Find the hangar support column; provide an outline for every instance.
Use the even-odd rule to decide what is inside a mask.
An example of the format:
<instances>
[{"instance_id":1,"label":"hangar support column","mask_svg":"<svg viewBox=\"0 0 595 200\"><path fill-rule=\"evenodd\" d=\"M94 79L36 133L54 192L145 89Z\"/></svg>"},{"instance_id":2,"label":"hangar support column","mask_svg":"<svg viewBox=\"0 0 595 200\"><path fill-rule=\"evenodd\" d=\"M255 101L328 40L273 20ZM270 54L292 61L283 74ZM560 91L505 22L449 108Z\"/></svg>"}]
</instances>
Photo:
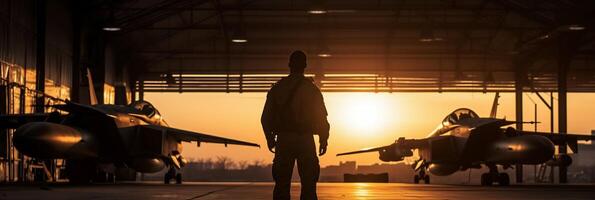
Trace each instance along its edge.
<instances>
[{"instance_id":1,"label":"hangar support column","mask_svg":"<svg viewBox=\"0 0 595 200\"><path fill-rule=\"evenodd\" d=\"M570 64L571 57L570 48L564 48L568 46L567 42L564 37L561 37L559 41L558 66L557 82L558 98L558 129L559 134L566 134L567 130L567 78L568 68ZM559 183L567 183L567 166L559 166ZM565 143L559 145L558 154L567 154L567 147Z\"/></svg>"},{"instance_id":2,"label":"hangar support column","mask_svg":"<svg viewBox=\"0 0 595 200\"><path fill-rule=\"evenodd\" d=\"M72 52L72 63L71 82L72 80L70 91L70 100L74 102L80 102L80 91L81 83L80 85L81 77L81 38L82 30L81 32L82 26L82 16L81 12L82 8L79 1L73 1L73 15L72 20L73 28L73 32L72 45L73 43Z\"/></svg>"},{"instance_id":3,"label":"hangar support column","mask_svg":"<svg viewBox=\"0 0 595 200\"><path fill-rule=\"evenodd\" d=\"M42 94L40 95L36 95L35 112L38 113L44 113L44 97L43 93L45 92L45 77L46 37L46 6L47 2L44 0L38 0L35 2L36 6L36 43L36 90Z\"/></svg>"},{"instance_id":4,"label":"hangar support column","mask_svg":"<svg viewBox=\"0 0 595 200\"><path fill-rule=\"evenodd\" d=\"M525 80L524 81L524 76L525 78L523 62L518 62L518 61L514 63L515 71L515 97L516 129L519 130L523 130L523 88ZM517 183L523 183L523 167L520 163L515 166L515 175Z\"/></svg>"}]
</instances>

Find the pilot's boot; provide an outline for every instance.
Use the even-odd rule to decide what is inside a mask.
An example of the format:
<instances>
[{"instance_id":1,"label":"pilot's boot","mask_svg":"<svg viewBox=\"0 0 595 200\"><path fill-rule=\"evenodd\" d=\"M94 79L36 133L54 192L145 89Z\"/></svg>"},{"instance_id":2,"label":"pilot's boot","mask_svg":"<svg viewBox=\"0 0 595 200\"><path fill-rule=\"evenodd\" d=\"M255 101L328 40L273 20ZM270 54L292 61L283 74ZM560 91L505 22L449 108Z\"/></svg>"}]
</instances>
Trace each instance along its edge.
<instances>
[{"instance_id":1,"label":"pilot's boot","mask_svg":"<svg viewBox=\"0 0 595 200\"><path fill-rule=\"evenodd\" d=\"M318 180L320 171L319 162L318 158L316 154L316 149L313 138L310 134L309 138L307 137L301 139L302 144L297 155L298 172L299 172L301 183L301 191L300 200L317 200L316 188L316 184Z\"/></svg>"}]
</instances>

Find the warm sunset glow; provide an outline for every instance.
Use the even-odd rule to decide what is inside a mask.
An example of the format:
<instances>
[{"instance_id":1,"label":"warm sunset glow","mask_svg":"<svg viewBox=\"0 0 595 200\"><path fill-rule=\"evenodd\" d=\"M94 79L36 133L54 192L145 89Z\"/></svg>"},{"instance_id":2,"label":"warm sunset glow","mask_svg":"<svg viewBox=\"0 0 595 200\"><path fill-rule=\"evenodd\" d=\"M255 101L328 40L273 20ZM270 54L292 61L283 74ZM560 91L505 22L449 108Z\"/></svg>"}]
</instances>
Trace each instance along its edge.
<instances>
[{"instance_id":1,"label":"warm sunset glow","mask_svg":"<svg viewBox=\"0 0 595 200\"><path fill-rule=\"evenodd\" d=\"M470 107L481 116L489 115L494 93L480 94L444 93L440 94L428 93L356 93L328 92L323 93L328 112L328 118L331 125L328 154L319 158L321 166L335 165L342 161L355 161L359 164L379 163L378 154L374 153L356 155L349 157L336 157L335 154L343 152L389 144L401 137L416 139L426 137L447 114L460 107ZM254 142L266 146L260 123L260 117L267 93L146 93L145 98L158 108L161 113L172 127ZM220 156L228 157L235 161L261 161L269 164L273 159L273 155L265 148L258 149L235 146L226 147L220 144L203 143L199 148L195 143L183 143L184 147L183 155L189 159L215 159ZM595 112L595 106L582 106L586 102L595 101L595 94L571 94L569 98L569 116L588 116ZM502 118L508 116L515 116L514 93L503 93L501 98L498 116ZM591 132L593 119L588 117L574 117L569 125L569 132L578 133ZM538 131L549 131L549 113L544 106L540 106L538 121L543 122L538 125ZM532 118L533 104L527 97L524 102L525 114L527 118ZM532 130L534 125L525 125L525 129ZM415 158L405 161L411 163Z\"/></svg>"},{"instance_id":2,"label":"warm sunset glow","mask_svg":"<svg viewBox=\"0 0 595 200\"><path fill-rule=\"evenodd\" d=\"M369 93L357 93L355 94L346 94L339 107L342 113L336 118L342 122L342 123L345 128L352 130L352 134L363 135L367 135L371 133L376 133L385 129L390 121L394 121L396 119L389 119L389 112L393 111L392 107L396 105L390 104L386 98L379 94Z\"/></svg>"}]
</instances>

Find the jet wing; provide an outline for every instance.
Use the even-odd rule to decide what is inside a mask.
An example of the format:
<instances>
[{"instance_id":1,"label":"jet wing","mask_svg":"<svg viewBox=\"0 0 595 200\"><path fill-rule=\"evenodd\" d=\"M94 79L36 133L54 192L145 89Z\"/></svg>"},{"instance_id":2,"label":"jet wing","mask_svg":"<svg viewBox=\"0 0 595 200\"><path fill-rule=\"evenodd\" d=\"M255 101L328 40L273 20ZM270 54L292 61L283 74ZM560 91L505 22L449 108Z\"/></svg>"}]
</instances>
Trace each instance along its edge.
<instances>
[{"instance_id":1,"label":"jet wing","mask_svg":"<svg viewBox=\"0 0 595 200\"><path fill-rule=\"evenodd\" d=\"M93 106L67 101L66 104L51 105L51 107L64 111L71 113L82 113L89 114L102 115L114 118L114 116L107 112Z\"/></svg>"},{"instance_id":2,"label":"jet wing","mask_svg":"<svg viewBox=\"0 0 595 200\"><path fill-rule=\"evenodd\" d=\"M42 121L58 122L62 120L63 116L58 113L32 113L30 114L18 114L4 115L0 115L0 128L5 129L15 129L27 123L32 122L44 122Z\"/></svg>"},{"instance_id":3,"label":"jet wing","mask_svg":"<svg viewBox=\"0 0 595 200\"><path fill-rule=\"evenodd\" d=\"M521 131L516 131L522 135L538 135L546 137L550 139L554 144L559 145L567 144L571 149L574 153L578 153L578 146L577 141L594 141L595 139L595 135L591 135L571 134L565 134L555 133L543 132Z\"/></svg>"},{"instance_id":4,"label":"jet wing","mask_svg":"<svg viewBox=\"0 0 595 200\"><path fill-rule=\"evenodd\" d=\"M429 146L429 139L410 139L400 138L394 143L386 146L370 148L363 149L355 151L348 152L336 154L340 156L356 154L372 152L377 152L382 153L387 152L391 152L391 153L395 152L404 153L401 155L397 155L397 157L410 156L405 154L405 152L409 152L413 149L418 149L423 148Z\"/></svg>"},{"instance_id":5,"label":"jet wing","mask_svg":"<svg viewBox=\"0 0 595 200\"><path fill-rule=\"evenodd\" d=\"M378 147L372 148L367 148L355 151L340 153L336 155L338 156L342 156L347 155L358 154L362 153L375 152L380 151L387 148L390 148L391 145L389 145L387 146Z\"/></svg>"},{"instance_id":6,"label":"jet wing","mask_svg":"<svg viewBox=\"0 0 595 200\"><path fill-rule=\"evenodd\" d=\"M140 127L164 132L169 135L179 139L179 140L187 142L195 141L200 142L215 143L219 143L227 145L229 144L236 145L260 147L260 145L253 143L237 140L214 136L206 134L183 130L169 127L154 125L141 125Z\"/></svg>"}]
</instances>

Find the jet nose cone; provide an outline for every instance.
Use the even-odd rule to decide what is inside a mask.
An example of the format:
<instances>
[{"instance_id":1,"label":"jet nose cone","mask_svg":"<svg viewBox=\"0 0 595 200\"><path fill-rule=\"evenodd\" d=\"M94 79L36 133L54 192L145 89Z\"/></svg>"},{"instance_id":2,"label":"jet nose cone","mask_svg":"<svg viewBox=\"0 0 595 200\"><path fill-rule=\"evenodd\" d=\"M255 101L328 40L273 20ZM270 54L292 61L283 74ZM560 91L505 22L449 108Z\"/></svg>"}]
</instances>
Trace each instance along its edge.
<instances>
[{"instance_id":1,"label":"jet nose cone","mask_svg":"<svg viewBox=\"0 0 595 200\"><path fill-rule=\"evenodd\" d=\"M82 140L82 135L80 132L73 128L59 124L46 122L34 122L23 125L16 130L13 137L13 143L18 150L28 156L39 158L64 158L69 149Z\"/></svg>"}]
</instances>

